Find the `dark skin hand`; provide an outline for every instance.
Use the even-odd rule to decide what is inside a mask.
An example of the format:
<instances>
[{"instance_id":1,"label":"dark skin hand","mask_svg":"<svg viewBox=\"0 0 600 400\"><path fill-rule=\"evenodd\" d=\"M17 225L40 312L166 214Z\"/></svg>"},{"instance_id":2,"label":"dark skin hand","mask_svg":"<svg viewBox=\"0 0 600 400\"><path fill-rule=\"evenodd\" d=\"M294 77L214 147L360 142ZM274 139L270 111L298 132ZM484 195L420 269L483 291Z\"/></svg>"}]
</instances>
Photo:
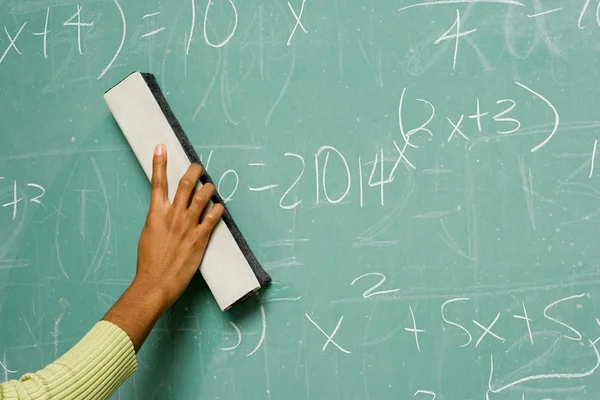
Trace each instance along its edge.
<instances>
[{"instance_id":1,"label":"dark skin hand","mask_svg":"<svg viewBox=\"0 0 600 400\"><path fill-rule=\"evenodd\" d=\"M212 231L223 214L224 209L222 205L216 203L199 221L215 190L213 184L206 184L194 195L195 185L204 171L200 165L192 164L180 181L173 203L169 202L167 194L166 166L167 160L165 145L158 145L153 156L153 173L151 181L152 192L150 206L145 225L140 236L136 274L132 283L120 298L102 319L116 325L129 335L137 353L161 315L180 297L197 271L205 252Z\"/></svg>"}]
</instances>

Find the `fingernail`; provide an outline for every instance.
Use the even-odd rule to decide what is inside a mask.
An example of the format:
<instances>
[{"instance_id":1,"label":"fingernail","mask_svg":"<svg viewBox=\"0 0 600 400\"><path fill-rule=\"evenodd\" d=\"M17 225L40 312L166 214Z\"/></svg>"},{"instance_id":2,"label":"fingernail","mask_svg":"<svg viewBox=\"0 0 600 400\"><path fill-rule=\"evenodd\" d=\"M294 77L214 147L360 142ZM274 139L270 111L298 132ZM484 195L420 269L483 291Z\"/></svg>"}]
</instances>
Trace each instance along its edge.
<instances>
[{"instance_id":1,"label":"fingernail","mask_svg":"<svg viewBox=\"0 0 600 400\"><path fill-rule=\"evenodd\" d=\"M156 146L155 150L155 154L158 156L162 156L164 152L164 145L162 144L160 144Z\"/></svg>"}]
</instances>

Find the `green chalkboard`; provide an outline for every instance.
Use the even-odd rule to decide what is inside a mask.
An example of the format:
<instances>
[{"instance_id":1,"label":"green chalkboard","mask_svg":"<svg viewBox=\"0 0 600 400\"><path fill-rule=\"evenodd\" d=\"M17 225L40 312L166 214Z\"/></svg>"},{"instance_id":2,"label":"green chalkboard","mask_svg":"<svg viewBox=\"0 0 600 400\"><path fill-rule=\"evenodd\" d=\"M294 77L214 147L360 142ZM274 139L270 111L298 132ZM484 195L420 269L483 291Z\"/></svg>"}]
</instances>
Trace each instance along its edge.
<instances>
[{"instance_id":1,"label":"green chalkboard","mask_svg":"<svg viewBox=\"0 0 600 400\"><path fill-rule=\"evenodd\" d=\"M140 353L138 373L114 395L118 399L529 399L596 399L600 390L598 340L600 296L600 166L595 166L600 124L597 2L546 0L431 1L427 6L419 0L241 1L227 0L143 1L1 0L0 5L0 163L0 379L12 379L45 365L67 350L100 318L128 285L134 274L137 241L149 202L148 182L102 99L104 91L135 70L155 73L169 102L215 181L255 254L274 279L270 288L248 302L222 314L200 278L161 320Z\"/></svg>"}]
</instances>

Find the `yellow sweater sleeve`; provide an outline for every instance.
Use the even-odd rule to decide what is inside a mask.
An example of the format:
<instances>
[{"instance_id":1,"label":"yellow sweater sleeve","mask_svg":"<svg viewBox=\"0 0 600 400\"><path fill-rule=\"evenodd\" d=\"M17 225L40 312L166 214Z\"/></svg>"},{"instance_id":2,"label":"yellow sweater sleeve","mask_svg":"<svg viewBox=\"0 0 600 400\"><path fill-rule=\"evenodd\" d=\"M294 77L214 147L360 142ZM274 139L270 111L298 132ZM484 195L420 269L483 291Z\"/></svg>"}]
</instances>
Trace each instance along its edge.
<instances>
[{"instance_id":1,"label":"yellow sweater sleeve","mask_svg":"<svg viewBox=\"0 0 600 400\"><path fill-rule=\"evenodd\" d=\"M114 324L102 320L96 324L81 341L56 361L37 373L28 373L18 380L0 383L0 400L35 400L58 399L71 400L80 399L91 400L108 399L120 385L126 381L136 370L137 364L134 348L128 335Z\"/></svg>"}]
</instances>

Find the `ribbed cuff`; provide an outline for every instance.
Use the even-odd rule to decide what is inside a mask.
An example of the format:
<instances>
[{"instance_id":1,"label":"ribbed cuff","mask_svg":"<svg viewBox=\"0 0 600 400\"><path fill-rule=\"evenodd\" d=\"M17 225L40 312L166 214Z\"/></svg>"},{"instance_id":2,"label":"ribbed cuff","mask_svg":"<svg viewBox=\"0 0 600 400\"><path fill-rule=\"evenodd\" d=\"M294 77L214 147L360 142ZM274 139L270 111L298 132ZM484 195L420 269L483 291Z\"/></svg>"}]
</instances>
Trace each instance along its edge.
<instances>
[{"instance_id":1,"label":"ribbed cuff","mask_svg":"<svg viewBox=\"0 0 600 400\"><path fill-rule=\"evenodd\" d=\"M35 374L26 374L20 380L22 387L32 398L90 399L106 399L136 371L137 363L133 345L128 335L117 326L107 321L102 321L97 323L85 337L63 356L49 366Z\"/></svg>"}]
</instances>

